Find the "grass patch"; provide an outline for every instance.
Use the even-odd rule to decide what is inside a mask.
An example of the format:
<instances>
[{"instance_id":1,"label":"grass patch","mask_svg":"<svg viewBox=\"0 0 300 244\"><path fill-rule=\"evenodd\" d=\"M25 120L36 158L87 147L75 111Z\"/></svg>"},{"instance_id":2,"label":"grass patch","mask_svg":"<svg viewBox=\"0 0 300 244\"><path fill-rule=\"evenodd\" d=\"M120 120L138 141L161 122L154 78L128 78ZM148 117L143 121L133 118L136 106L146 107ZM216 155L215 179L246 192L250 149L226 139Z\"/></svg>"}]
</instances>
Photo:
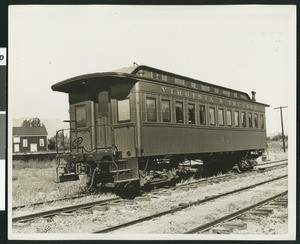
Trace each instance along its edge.
<instances>
[{"instance_id":1,"label":"grass patch","mask_svg":"<svg viewBox=\"0 0 300 244\"><path fill-rule=\"evenodd\" d=\"M56 183L57 178L56 173L56 161L45 161L41 162L32 160L27 162L17 161L13 161L12 182L12 198L13 206L27 204L44 201L55 200L66 197L68 197L83 193L86 188L86 178L81 179L83 180L60 183Z\"/></svg>"},{"instance_id":2,"label":"grass patch","mask_svg":"<svg viewBox=\"0 0 300 244\"><path fill-rule=\"evenodd\" d=\"M55 160L47 161L30 160L28 161L14 160L12 163L12 166L13 170L18 170L30 168L39 169L43 169L56 167L56 162Z\"/></svg>"}]
</instances>

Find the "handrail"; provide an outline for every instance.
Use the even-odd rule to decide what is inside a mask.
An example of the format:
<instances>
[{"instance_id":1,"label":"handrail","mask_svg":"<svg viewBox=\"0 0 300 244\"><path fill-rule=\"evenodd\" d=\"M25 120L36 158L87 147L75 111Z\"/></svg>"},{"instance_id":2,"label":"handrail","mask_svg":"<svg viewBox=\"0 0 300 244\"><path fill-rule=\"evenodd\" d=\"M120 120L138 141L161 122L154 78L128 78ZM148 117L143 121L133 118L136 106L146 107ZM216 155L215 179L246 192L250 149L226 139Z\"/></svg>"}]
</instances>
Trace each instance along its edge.
<instances>
[{"instance_id":1,"label":"handrail","mask_svg":"<svg viewBox=\"0 0 300 244\"><path fill-rule=\"evenodd\" d=\"M79 150L77 139L78 141L78 133L83 132L89 132L90 134L91 141L91 145L93 144L92 141L92 134L91 129L96 128L94 129L104 127L104 136L105 150L107 150L108 149L107 141L106 128L109 127L111 132L111 147L108 147L110 148L114 146L115 148L115 140L114 129L112 125L107 123L104 123L104 124L88 126L89 127L79 128L75 128L61 129L56 132L56 153L59 153L59 149L58 142L59 133L62 133L63 154L64 153L66 152L65 143L65 139L64 135L65 131L70 131L70 135L69 138L71 138L71 133L75 133L76 147L78 153L78 148ZM89 151L83 147L81 147L83 153L83 150L87 152L91 152L95 150L99 149L95 144L95 147L90 151ZM70 147L69 149L71 152L72 148L73 150L71 141L70 141L69 145ZM100 131L101 133L101 128Z\"/></svg>"}]
</instances>

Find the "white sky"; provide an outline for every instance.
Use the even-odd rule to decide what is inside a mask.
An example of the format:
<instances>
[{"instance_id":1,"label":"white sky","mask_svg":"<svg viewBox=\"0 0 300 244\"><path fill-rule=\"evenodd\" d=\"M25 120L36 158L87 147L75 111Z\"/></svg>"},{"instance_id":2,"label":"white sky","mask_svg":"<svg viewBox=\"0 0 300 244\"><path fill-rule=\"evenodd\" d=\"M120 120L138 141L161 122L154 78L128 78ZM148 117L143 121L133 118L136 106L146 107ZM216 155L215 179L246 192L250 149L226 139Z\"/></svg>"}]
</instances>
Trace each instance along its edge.
<instances>
[{"instance_id":1,"label":"white sky","mask_svg":"<svg viewBox=\"0 0 300 244\"><path fill-rule=\"evenodd\" d=\"M51 85L64 79L85 73L104 72L128 66L135 62L230 88L247 92L251 96L252 89L257 92L257 101L271 105L267 110L267 130L270 135L281 131L280 114L274 107L289 105L289 110L284 110L285 131L289 130L286 122L294 116L290 116L295 110L295 81L296 64L295 60L296 50L296 29L295 6L146 6L9 6L9 114L15 119L29 117L68 119L68 96L64 93L52 92Z\"/></svg>"}]
</instances>

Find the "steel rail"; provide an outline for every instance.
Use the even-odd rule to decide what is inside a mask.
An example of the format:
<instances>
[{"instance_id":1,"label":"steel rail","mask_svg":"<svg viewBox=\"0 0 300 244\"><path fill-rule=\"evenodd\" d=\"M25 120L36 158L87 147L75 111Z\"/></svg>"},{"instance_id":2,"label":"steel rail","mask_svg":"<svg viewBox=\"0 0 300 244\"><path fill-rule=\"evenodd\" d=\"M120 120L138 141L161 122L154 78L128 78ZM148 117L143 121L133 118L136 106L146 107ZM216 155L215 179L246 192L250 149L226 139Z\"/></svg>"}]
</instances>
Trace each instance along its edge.
<instances>
[{"instance_id":1,"label":"steel rail","mask_svg":"<svg viewBox=\"0 0 300 244\"><path fill-rule=\"evenodd\" d=\"M279 180L288 176L287 174L269 180L258 183L245 187L231 191L219 194L219 195L209 197L199 200L192 202L186 203L174 208L157 213L144 217L134 220L130 221L114 226L103 229L93 232L94 233L106 233L129 226L155 218L165 215L180 211L191 206L198 205L217 199L226 196L243 191L272 182L273 181Z\"/></svg>"},{"instance_id":2,"label":"steel rail","mask_svg":"<svg viewBox=\"0 0 300 244\"><path fill-rule=\"evenodd\" d=\"M222 223L226 221L229 221L238 217L258 207L274 200L287 194L288 192L289 191L284 191L274 196L270 197L252 205L232 213L224 216L208 223L201 225L190 230L185 232L184 234L190 234L202 232L206 231L210 229L214 226Z\"/></svg>"},{"instance_id":3,"label":"steel rail","mask_svg":"<svg viewBox=\"0 0 300 244\"><path fill-rule=\"evenodd\" d=\"M84 194L82 195L80 195L69 197L57 199L45 201L43 202L39 202L33 203L26 205L22 205L14 206L13 205L12 210L16 210L16 209L28 207L40 205L45 204L56 202L67 200L69 200L81 198L89 195Z\"/></svg>"},{"instance_id":4,"label":"steel rail","mask_svg":"<svg viewBox=\"0 0 300 244\"><path fill-rule=\"evenodd\" d=\"M289 160L287 159L282 159L284 160L279 160L275 161L262 163L257 165L258 166L262 165L266 165L270 164L277 163Z\"/></svg>"},{"instance_id":5,"label":"steel rail","mask_svg":"<svg viewBox=\"0 0 300 244\"><path fill-rule=\"evenodd\" d=\"M285 166L289 164L287 163L280 163L282 164L271 165L273 166L263 167L257 166L256 165L257 169L262 170L269 169L281 166Z\"/></svg>"},{"instance_id":6,"label":"steel rail","mask_svg":"<svg viewBox=\"0 0 300 244\"><path fill-rule=\"evenodd\" d=\"M23 216L15 217L11 218L13 223L18 222L24 222L32 220L37 218L44 217L48 217L56 215L60 213L74 211L79 209L83 209L95 206L96 205L102 205L106 204L110 202L114 202L123 199L120 197L117 197L113 198L92 202L81 204L74 205L61 208L57 209L50 210L36 213Z\"/></svg>"}]
</instances>

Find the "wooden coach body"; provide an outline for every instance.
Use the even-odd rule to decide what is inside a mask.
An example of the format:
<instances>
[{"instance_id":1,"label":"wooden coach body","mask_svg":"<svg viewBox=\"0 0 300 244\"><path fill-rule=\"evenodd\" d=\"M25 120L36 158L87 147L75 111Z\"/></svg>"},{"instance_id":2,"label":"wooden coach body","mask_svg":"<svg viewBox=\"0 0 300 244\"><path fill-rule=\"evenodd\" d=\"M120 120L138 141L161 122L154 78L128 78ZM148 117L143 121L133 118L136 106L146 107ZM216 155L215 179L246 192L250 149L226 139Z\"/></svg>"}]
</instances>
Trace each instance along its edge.
<instances>
[{"instance_id":1,"label":"wooden coach body","mask_svg":"<svg viewBox=\"0 0 300 244\"><path fill-rule=\"evenodd\" d=\"M78 157L78 161L82 160L83 154L88 158L95 157L95 153L102 151L117 150L120 158L160 158L169 155L185 155L221 153L229 153L238 151L249 152L253 150L263 150L266 146L265 109L266 105L255 101L255 96L251 99L246 93L218 86L142 65L112 72L91 74L75 77L56 84L52 86L52 90L65 92L69 94L71 131L70 136L73 154Z\"/></svg>"}]
</instances>

